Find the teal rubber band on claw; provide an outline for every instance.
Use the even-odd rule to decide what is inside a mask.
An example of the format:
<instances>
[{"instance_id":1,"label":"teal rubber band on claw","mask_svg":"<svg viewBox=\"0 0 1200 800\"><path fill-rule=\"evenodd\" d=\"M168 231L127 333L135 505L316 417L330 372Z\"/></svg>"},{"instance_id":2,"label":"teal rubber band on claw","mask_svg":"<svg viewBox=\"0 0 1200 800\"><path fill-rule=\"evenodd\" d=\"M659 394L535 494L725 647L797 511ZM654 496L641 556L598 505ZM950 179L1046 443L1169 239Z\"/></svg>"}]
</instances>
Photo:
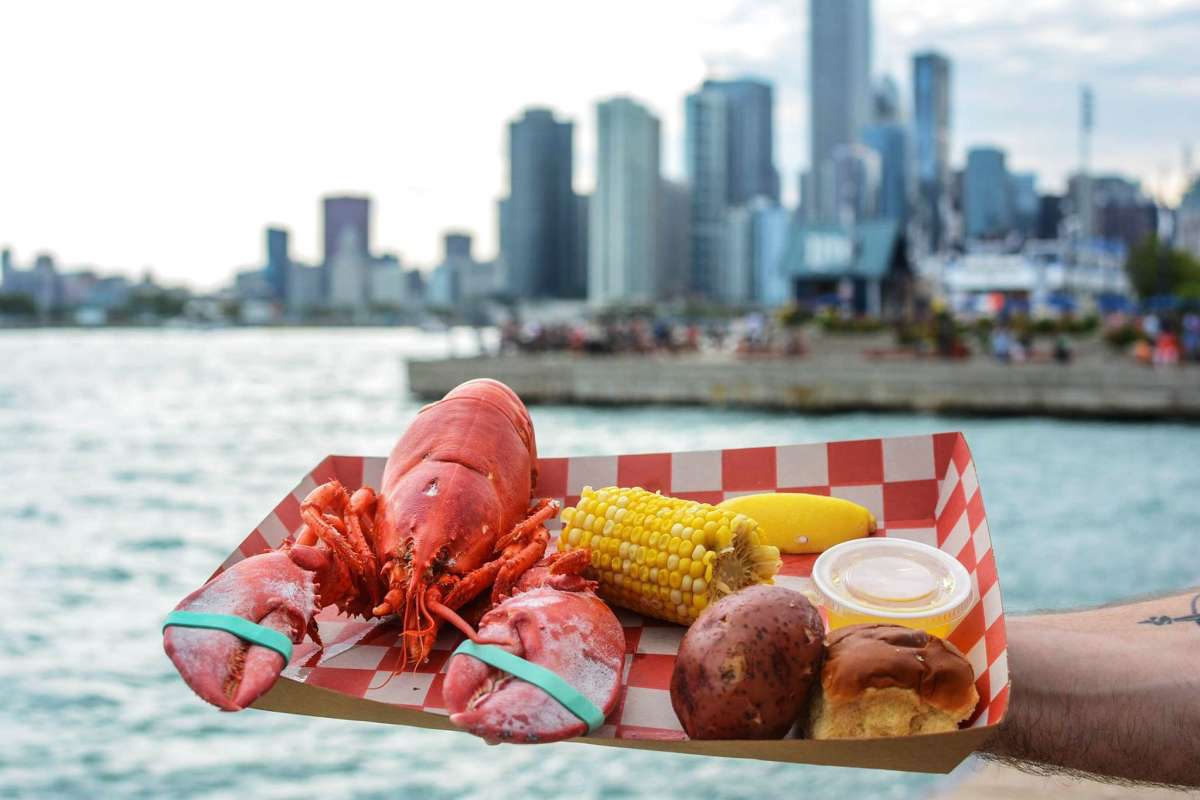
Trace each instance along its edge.
<instances>
[{"instance_id":1,"label":"teal rubber band on claw","mask_svg":"<svg viewBox=\"0 0 1200 800\"><path fill-rule=\"evenodd\" d=\"M260 625L240 617L224 614L183 611L170 612L163 624L163 631L172 626L218 630L230 633L248 642L268 648L280 654L286 663L290 663L293 651L293 644L287 636L277 631Z\"/></svg>"},{"instance_id":2,"label":"teal rubber band on claw","mask_svg":"<svg viewBox=\"0 0 1200 800\"><path fill-rule=\"evenodd\" d=\"M588 733L592 733L605 722L605 714L586 697L553 671L515 655L497 646L484 644L477 644L468 639L463 641L453 654L465 654L506 672L543 690L587 725Z\"/></svg>"}]
</instances>

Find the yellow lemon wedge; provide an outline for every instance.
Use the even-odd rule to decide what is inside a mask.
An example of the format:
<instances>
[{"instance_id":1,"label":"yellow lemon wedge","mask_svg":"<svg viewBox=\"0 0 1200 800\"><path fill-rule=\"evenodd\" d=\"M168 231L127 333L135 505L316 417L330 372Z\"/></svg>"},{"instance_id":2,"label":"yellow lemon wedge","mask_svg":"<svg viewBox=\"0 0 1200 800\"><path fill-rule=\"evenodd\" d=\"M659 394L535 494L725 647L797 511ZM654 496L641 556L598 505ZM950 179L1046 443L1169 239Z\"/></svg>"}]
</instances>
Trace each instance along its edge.
<instances>
[{"instance_id":1,"label":"yellow lemon wedge","mask_svg":"<svg viewBox=\"0 0 1200 800\"><path fill-rule=\"evenodd\" d=\"M760 541L764 544L776 546L782 553L795 554L819 553L842 542L868 536L876 530L876 519L865 507L845 499L802 493L764 493L731 498L719 504L718 508L742 514L758 522Z\"/></svg>"}]
</instances>

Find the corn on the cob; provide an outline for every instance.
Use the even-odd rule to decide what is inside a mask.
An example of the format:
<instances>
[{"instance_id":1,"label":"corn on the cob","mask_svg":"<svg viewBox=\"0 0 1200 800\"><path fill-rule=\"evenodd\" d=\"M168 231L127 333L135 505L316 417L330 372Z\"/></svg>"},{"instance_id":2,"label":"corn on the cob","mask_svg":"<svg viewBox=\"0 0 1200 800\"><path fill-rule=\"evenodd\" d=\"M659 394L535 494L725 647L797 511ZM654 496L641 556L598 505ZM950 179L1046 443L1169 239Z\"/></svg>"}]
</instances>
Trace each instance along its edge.
<instances>
[{"instance_id":1,"label":"corn on the cob","mask_svg":"<svg viewBox=\"0 0 1200 800\"><path fill-rule=\"evenodd\" d=\"M558 546L561 552L590 547L592 560L587 576L600 582L599 593L607 601L645 615L688 625L714 600L753 583L771 583L781 564L777 547L760 544L756 522L742 514L726 511L707 504L660 495L643 489L610 487L598 490L584 486L579 503L562 511L562 529Z\"/></svg>"}]
</instances>

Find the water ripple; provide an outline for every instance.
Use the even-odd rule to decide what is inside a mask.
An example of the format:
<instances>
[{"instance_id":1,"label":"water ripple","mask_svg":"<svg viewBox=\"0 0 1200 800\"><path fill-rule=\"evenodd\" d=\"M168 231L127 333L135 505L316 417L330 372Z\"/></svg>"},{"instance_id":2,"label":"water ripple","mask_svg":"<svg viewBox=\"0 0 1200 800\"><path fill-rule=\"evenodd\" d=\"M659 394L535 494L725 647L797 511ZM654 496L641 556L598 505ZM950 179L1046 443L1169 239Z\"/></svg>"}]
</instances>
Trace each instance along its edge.
<instances>
[{"instance_id":1,"label":"water ripple","mask_svg":"<svg viewBox=\"0 0 1200 800\"><path fill-rule=\"evenodd\" d=\"M0 501L0 517L21 534L0 533L0 586L5 586L5 623L0 628L0 681L6 696L0 707L0 797L262 797L581 798L766 796L785 787L807 797L903 798L926 792L944 779L891 773L717 759L570 744L491 748L466 735L251 711L227 716L202 703L184 686L163 654L159 626L165 613L204 578L304 473L330 452L385 454L420 406L406 394L402 356L465 352L474 338L392 331L230 331L205 333L149 331L18 332L0 338L0 475L19 476ZM656 408L602 409L542 406L532 409L541 450L549 455L747 446L951 430L965 430L977 460L1008 610L1081 605L1200 582L1191 541L1200 522L1200 427L857 414L814 417L777 413ZM1139 540L1137 559L1112 558L1113 544Z\"/></svg>"}]
</instances>

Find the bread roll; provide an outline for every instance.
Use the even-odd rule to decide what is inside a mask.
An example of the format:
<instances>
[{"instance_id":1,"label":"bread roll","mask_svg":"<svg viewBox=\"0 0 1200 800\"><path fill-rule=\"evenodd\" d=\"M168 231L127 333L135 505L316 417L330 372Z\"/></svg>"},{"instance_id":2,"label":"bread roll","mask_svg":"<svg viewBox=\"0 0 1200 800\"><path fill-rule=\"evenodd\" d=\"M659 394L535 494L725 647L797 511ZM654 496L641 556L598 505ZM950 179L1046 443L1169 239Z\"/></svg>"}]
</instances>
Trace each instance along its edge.
<instances>
[{"instance_id":1,"label":"bread roll","mask_svg":"<svg viewBox=\"0 0 1200 800\"><path fill-rule=\"evenodd\" d=\"M954 645L919 630L884 624L861 624L837 629L826 637L826 658L810 716L810 737L816 739L885 737L951 731L971 715L979 699L971 666Z\"/></svg>"}]
</instances>

